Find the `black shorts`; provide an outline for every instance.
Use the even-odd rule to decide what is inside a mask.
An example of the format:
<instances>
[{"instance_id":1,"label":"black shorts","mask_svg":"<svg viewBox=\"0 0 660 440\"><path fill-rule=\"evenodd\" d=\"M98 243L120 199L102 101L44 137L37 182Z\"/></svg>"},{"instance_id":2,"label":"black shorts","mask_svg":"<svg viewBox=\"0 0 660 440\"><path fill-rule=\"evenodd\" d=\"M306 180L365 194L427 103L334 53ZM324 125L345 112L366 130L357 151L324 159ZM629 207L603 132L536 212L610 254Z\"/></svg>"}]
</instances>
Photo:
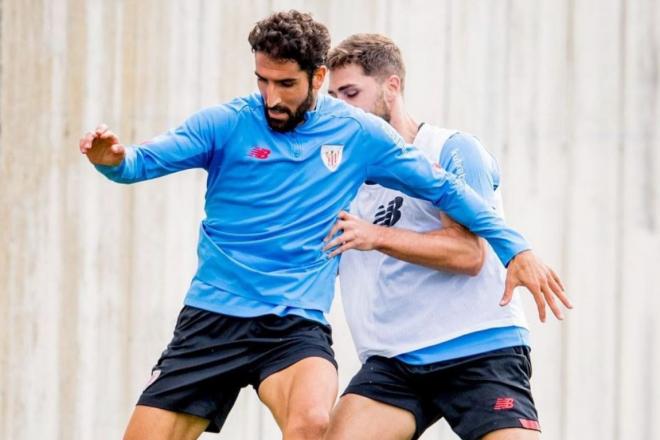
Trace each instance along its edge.
<instances>
[{"instance_id":1,"label":"black shorts","mask_svg":"<svg viewBox=\"0 0 660 440\"><path fill-rule=\"evenodd\" d=\"M524 428L541 431L531 392L529 380L532 374L528 347L521 346L497 350L473 356L426 365L410 365L396 359L377 356L370 357L351 381L343 394L356 394L409 411L413 414L416 422L416 431L413 438L417 438L435 422L444 417L455 432L464 440L476 440L495 430L509 428Z\"/></svg>"},{"instance_id":2,"label":"black shorts","mask_svg":"<svg viewBox=\"0 0 660 440\"><path fill-rule=\"evenodd\" d=\"M293 315L283 317L268 315L251 318L234 317L186 306L180 312L172 340L153 369L151 379L138 400L138 404L202 417L210 421L207 431L219 432L241 389L249 384L256 389L265 378L307 357L322 357L337 366L332 348L331 330L329 326Z\"/></svg>"}]
</instances>

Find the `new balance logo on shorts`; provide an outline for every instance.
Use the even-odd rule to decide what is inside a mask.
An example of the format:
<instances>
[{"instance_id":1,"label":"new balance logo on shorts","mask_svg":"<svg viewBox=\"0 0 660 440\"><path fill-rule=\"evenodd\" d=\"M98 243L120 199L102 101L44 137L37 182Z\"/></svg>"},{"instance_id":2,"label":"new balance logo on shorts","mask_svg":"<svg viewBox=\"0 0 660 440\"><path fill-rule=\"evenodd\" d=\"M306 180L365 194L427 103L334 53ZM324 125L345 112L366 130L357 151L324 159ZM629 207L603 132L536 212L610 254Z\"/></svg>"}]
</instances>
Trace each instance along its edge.
<instances>
[{"instance_id":1,"label":"new balance logo on shorts","mask_svg":"<svg viewBox=\"0 0 660 440\"><path fill-rule=\"evenodd\" d=\"M383 205L379 206L377 213L376 211L375 219L372 223L384 226L394 226L398 222L401 217L401 213L400 209L403 202L403 197L397 196L396 198L388 203L387 208Z\"/></svg>"},{"instance_id":2,"label":"new balance logo on shorts","mask_svg":"<svg viewBox=\"0 0 660 440\"><path fill-rule=\"evenodd\" d=\"M508 410L513 408L515 402L513 398L497 398L495 404L493 408L495 410Z\"/></svg>"}]
</instances>

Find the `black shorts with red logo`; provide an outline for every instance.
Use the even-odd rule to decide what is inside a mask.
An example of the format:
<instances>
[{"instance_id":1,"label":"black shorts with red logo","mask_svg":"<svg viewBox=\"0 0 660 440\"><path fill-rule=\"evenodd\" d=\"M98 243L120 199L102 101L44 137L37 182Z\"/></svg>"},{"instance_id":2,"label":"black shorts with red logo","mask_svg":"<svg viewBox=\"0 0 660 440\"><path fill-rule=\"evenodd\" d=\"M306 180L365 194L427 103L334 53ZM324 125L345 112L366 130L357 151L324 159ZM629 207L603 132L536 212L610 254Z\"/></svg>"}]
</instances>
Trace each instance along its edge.
<instances>
[{"instance_id":1,"label":"black shorts with red logo","mask_svg":"<svg viewBox=\"0 0 660 440\"><path fill-rule=\"evenodd\" d=\"M343 395L356 394L409 411L414 415L416 423L415 439L434 423L444 417L454 431L464 440L476 440L495 430L510 428L522 428L540 431L537 413L531 393L529 380L532 373L528 347L521 346L501 349L463 358L424 365L411 365L394 358L371 356L351 381Z\"/></svg>"},{"instance_id":2,"label":"black shorts with red logo","mask_svg":"<svg viewBox=\"0 0 660 440\"><path fill-rule=\"evenodd\" d=\"M252 385L257 391L261 382L271 375L309 357L322 357L337 367L332 346L331 330L329 326L294 315L283 316L267 315L250 318L235 317L186 306L179 315L173 337L152 371L152 377L138 400L138 404L197 416L210 420L206 431L219 432L236 400L241 388Z\"/></svg>"}]
</instances>

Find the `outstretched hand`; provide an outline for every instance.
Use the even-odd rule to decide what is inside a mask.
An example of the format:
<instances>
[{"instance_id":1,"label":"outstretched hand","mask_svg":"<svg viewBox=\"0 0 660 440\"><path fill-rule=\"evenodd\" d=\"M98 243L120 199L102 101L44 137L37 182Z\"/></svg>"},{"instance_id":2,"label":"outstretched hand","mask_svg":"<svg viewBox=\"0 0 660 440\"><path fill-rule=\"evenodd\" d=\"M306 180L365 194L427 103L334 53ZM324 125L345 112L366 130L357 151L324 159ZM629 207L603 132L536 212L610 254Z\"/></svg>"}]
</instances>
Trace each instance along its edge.
<instances>
[{"instance_id":1,"label":"outstretched hand","mask_svg":"<svg viewBox=\"0 0 660 440\"><path fill-rule=\"evenodd\" d=\"M86 133L84 137L80 139L79 146L80 152L86 155L90 162L95 165L117 166L124 160L125 154L125 148L120 143L119 139L116 134L108 130L108 128L105 124L101 124L94 130Z\"/></svg>"},{"instance_id":2,"label":"outstretched hand","mask_svg":"<svg viewBox=\"0 0 660 440\"><path fill-rule=\"evenodd\" d=\"M524 286L531 292L537 305L540 320L545 323L546 317L546 304L558 319L563 319L563 315L555 299L558 298L563 305L570 309L573 307L571 303L565 294L563 285L559 277L551 268L546 265L531 251L523 251L515 256L508 265L505 289L500 305L505 306L511 301L514 289L519 286Z\"/></svg>"}]
</instances>

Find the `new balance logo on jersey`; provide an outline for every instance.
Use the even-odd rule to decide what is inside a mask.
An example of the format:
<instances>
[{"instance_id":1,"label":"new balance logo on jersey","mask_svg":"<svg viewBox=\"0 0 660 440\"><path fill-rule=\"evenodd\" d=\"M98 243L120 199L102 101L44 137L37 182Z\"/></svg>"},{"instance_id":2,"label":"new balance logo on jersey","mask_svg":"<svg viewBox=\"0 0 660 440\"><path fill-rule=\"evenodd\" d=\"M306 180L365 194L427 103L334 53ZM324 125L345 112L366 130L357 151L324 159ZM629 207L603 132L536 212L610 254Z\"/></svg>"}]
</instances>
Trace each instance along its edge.
<instances>
[{"instance_id":1,"label":"new balance logo on jersey","mask_svg":"<svg viewBox=\"0 0 660 440\"><path fill-rule=\"evenodd\" d=\"M271 150L264 148L256 146L250 150L249 155L249 156L254 158L263 160L268 158L271 153Z\"/></svg>"},{"instance_id":2,"label":"new balance logo on jersey","mask_svg":"<svg viewBox=\"0 0 660 440\"><path fill-rule=\"evenodd\" d=\"M403 202L403 197L398 196L388 203L386 208L384 205L379 206L377 213L376 211L375 219L372 223L384 226L393 226L399 221L401 217L401 213L400 209Z\"/></svg>"}]
</instances>

